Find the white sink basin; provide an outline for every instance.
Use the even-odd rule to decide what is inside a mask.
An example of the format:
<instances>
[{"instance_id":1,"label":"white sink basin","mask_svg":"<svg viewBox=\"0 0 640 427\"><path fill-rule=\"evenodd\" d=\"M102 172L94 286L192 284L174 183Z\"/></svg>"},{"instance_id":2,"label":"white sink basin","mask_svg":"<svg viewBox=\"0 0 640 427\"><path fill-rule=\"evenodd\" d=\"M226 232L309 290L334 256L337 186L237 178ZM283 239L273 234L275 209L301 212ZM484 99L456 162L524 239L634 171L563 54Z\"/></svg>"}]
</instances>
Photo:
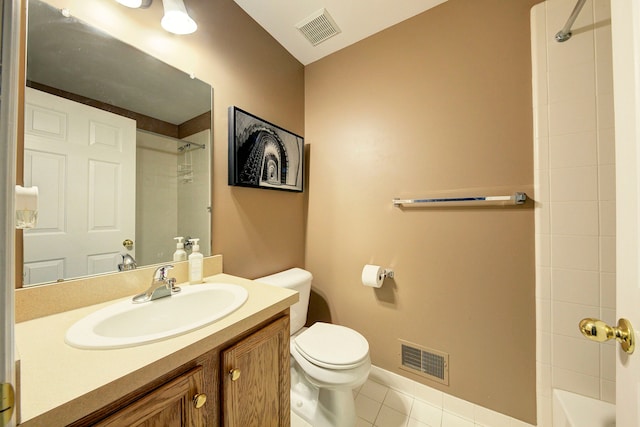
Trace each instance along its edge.
<instances>
[{"instance_id":1,"label":"white sink basin","mask_svg":"<svg viewBox=\"0 0 640 427\"><path fill-rule=\"evenodd\" d=\"M238 285L219 283L205 283L182 287L182 291L171 296L140 304L134 304L130 299L118 302L90 314L79 320L68 329L65 338L66 343L74 347L85 349L121 348L135 346L161 340L188 332L214 322L238 309L249 297L246 289Z\"/></svg>"}]
</instances>

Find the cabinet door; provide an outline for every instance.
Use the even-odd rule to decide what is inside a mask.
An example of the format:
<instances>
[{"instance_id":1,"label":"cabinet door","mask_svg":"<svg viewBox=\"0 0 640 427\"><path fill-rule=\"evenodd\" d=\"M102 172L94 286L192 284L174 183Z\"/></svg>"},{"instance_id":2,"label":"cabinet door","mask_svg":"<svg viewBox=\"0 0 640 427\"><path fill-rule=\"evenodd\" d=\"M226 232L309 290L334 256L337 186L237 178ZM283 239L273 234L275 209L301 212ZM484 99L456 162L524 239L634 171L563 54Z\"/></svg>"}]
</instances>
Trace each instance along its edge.
<instances>
[{"instance_id":1,"label":"cabinet door","mask_svg":"<svg viewBox=\"0 0 640 427\"><path fill-rule=\"evenodd\" d=\"M202 367L197 367L149 393L136 402L126 407L94 425L98 427L134 426L145 427L204 427L204 408L195 408L194 398L202 387L204 378Z\"/></svg>"},{"instance_id":2,"label":"cabinet door","mask_svg":"<svg viewBox=\"0 0 640 427\"><path fill-rule=\"evenodd\" d=\"M279 319L241 341L223 352L223 367L222 371L223 397L222 413L223 425L227 427L288 427L290 423L290 387L289 316Z\"/></svg>"}]
</instances>

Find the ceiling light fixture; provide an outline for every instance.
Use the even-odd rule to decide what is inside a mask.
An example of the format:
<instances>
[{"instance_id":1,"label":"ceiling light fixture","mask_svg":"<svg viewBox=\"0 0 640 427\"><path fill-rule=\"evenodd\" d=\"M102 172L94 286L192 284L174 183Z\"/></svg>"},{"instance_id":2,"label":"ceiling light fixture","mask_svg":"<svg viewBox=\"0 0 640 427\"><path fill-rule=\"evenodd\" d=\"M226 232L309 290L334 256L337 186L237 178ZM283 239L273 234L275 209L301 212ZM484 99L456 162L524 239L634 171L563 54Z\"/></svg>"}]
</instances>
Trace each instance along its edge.
<instances>
[{"instance_id":1,"label":"ceiling light fixture","mask_svg":"<svg viewBox=\"0 0 640 427\"><path fill-rule=\"evenodd\" d=\"M163 0L164 10L164 15L161 21L161 26L167 31L179 35L190 34L196 31L197 27L196 23L187 13L183 0Z\"/></svg>"},{"instance_id":2,"label":"ceiling light fixture","mask_svg":"<svg viewBox=\"0 0 640 427\"><path fill-rule=\"evenodd\" d=\"M151 5L152 1L153 0L115 0L119 3L125 6L132 8L147 8Z\"/></svg>"}]
</instances>

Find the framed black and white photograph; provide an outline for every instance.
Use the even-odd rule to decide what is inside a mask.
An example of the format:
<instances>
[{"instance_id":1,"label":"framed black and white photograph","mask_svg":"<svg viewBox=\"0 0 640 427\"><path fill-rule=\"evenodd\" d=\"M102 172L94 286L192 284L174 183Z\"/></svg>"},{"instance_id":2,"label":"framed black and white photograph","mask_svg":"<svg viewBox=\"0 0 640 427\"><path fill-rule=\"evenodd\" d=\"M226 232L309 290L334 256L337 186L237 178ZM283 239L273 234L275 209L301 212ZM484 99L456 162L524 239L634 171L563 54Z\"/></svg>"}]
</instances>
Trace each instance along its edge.
<instances>
[{"instance_id":1,"label":"framed black and white photograph","mask_svg":"<svg viewBox=\"0 0 640 427\"><path fill-rule=\"evenodd\" d=\"M229 185L303 192L304 138L249 113L232 105L229 109Z\"/></svg>"}]
</instances>

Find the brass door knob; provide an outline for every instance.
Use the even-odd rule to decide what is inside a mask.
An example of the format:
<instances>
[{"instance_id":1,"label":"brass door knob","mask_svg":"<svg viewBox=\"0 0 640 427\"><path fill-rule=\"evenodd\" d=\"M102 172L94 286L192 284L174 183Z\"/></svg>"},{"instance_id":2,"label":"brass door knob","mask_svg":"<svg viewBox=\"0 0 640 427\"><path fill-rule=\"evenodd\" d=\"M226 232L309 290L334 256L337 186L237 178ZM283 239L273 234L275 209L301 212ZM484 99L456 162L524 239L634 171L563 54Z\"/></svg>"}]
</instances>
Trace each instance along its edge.
<instances>
[{"instance_id":1,"label":"brass door knob","mask_svg":"<svg viewBox=\"0 0 640 427\"><path fill-rule=\"evenodd\" d=\"M14 411L15 405L15 394L13 385L9 383L2 383L0 386L0 426L7 426L11 420Z\"/></svg>"},{"instance_id":2,"label":"brass door knob","mask_svg":"<svg viewBox=\"0 0 640 427\"><path fill-rule=\"evenodd\" d=\"M601 320L592 318L585 318L580 321L579 326L581 333L586 337L591 340L599 342L603 342L614 339L620 343L623 350L628 354L632 354L635 348L635 342L634 331L631 324L627 319L621 318L618 322L618 327L612 327Z\"/></svg>"},{"instance_id":3,"label":"brass door knob","mask_svg":"<svg viewBox=\"0 0 640 427\"><path fill-rule=\"evenodd\" d=\"M206 402L207 398L206 394L202 393L199 393L194 396L193 401L194 406L196 409L200 409Z\"/></svg>"},{"instance_id":4,"label":"brass door knob","mask_svg":"<svg viewBox=\"0 0 640 427\"><path fill-rule=\"evenodd\" d=\"M125 239L122 243L123 246L128 250L132 250L133 248L134 243L133 240L129 239Z\"/></svg>"},{"instance_id":5,"label":"brass door knob","mask_svg":"<svg viewBox=\"0 0 640 427\"><path fill-rule=\"evenodd\" d=\"M240 369L238 369L237 368L229 371L229 375L232 381L237 381L240 377L241 373Z\"/></svg>"}]
</instances>

